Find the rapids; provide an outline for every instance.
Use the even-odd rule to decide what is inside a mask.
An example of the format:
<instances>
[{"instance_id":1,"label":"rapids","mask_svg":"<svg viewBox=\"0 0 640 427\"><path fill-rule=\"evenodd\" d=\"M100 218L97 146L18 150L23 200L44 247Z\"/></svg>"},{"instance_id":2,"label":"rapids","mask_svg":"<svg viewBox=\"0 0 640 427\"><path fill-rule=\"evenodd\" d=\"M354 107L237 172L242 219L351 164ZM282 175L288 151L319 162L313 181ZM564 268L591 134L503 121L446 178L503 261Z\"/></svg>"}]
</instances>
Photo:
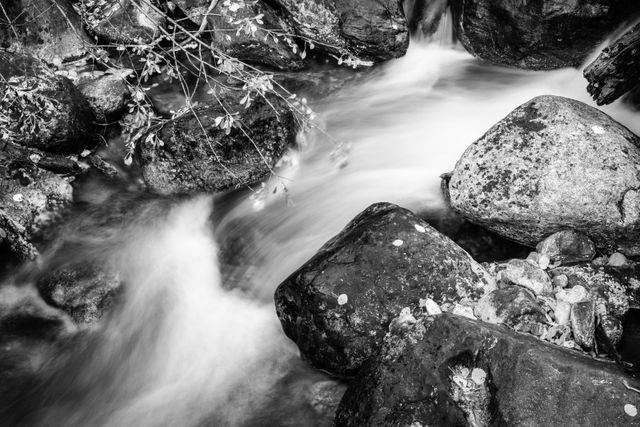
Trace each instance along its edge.
<instances>
[{"instance_id":1,"label":"rapids","mask_svg":"<svg viewBox=\"0 0 640 427\"><path fill-rule=\"evenodd\" d=\"M264 425L275 426L328 425L331 421L315 416L306 398L311 385L327 378L302 364L294 344L285 339L276 317L272 297L275 287L304 262L355 215L373 202L389 201L436 219L443 206L438 175L450 171L466 147L515 107L537 95L552 94L574 98L592 105L580 70L567 69L550 72L525 72L483 64L455 45L414 41L405 57L392 61L353 81L326 98L309 100L318 116L319 127L299 136L300 148L289 153L277 173L259 193L240 193L230 197L201 196L174 202L158 211L140 210L140 215L148 215L111 231L111 237L91 240L108 262L116 265L128 286L121 307L94 328L78 336L69 347L44 350L34 362L38 367L34 376L2 394L2 425L71 426L137 426ZM618 103L602 109L638 134L640 129L637 113ZM27 293L29 278L13 278L11 285ZM78 257L85 250L82 243L77 250Z\"/></svg>"}]
</instances>

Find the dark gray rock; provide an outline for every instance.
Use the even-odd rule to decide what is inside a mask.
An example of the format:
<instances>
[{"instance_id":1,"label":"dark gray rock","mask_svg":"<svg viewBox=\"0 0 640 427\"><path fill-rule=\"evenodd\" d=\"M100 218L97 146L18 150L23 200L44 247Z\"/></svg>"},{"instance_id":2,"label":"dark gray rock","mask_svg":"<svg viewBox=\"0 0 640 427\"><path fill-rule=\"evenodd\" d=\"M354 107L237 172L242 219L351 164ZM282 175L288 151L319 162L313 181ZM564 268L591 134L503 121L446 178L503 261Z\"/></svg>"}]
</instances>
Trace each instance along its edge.
<instances>
[{"instance_id":1,"label":"dark gray rock","mask_svg":"<svg viewBox=\"0 0 640 427\"><path fill-rule=\"evenodd\" d=\"M100 122L104 123L117 120L121 114L125 111L129 97L130 99L130 92L125 80L121 76L110 74L104 74L95 78L83 81L77 87L87 100L96 119Z\"/></svg>"},{"instance_id":2,"label":"dark gray rock","mask_svg":"<svg viewBox=\"0 0 640 427\"><path fill-rule=\"evenodd\" d=\"M512 328L521 329L517 326L530 322L546 323L546 317L544 311L537 302L534 295L529 291L518 286L510 286L503 288L494 290L481 298L474 309L474 313L478 319L488 323L497 324L504 324Z\"/></svg>"},{"instance_id":3,"label":"dark gray rock","mask_svg":"<svg viewBox=\"0 0 640 427\"><path fill-rule=\"evenodd\" d=\"M624 127L600 111L577 101L555 96L539 96L517 108L468 148L457 163L448 183L448 194L452 208L468 220L525 245L534 246L551 234L568 229L579 231L590 237L599 249L610 252L616 249L628 255L640 255L640 175L636 166L640 161L640 139Z\"/></svg>"},{"instance_id":4,"label":"dark gray rock","mask_svg":"<svg viewBox=\"0 0 640 427\"><path fill-rule=\"evenodd\" d=\"M571 316L570 318L572 331L575 342L585 350L592 350L594 343L595 321L595 306L593 301L581 301L573 304L571 310Z\"/></svg>"},{"instance_id":5,"label":"dark gray rock","mask_svg":"<svg viewBox=\"0 0 640 427\"><path fill-rule=\"evenodd\" d=\"M122 290L122 284L117 274L111 272L97 263L83 262L62 265L46 273L39 279L37 284L40 294L47 303L64 311L70 315L77 324L90 324L95 323L103 317L115 303L117 297Z\"/></svg>"},{"instance_id":6,"label":"dark gray rock","mask_svg":"<svg viewBox=\"0 0 640 427\"><path fill-rule=\"evenodd\" d=\"M614 364L595 360L579 353L546 343L528 335L517 333L508 329L448 314L421 319L409 329L387 336L380 352L362 371L350 385L342 400L334 422L334 426L401 426L418 425L428 426L504 425L587 426L616 425L640 425L640 420L625 413L624 404L638 405L638 395L624 386L623 380L632 387L640 388L638 381L628 376Z\"/></svg>"},{"instance_id":7,"label":"dark gray rock","mask_svg":"<svg viewBox=\"0 0 640 427\"><path fill-rule=\"evenodd\" d=\"M586 0L578 2L566 2L554 0L528 0L517 2L507 2L496 0L452 0L451 4L458 38L465 48L473 55L496 64L536 70L545 70L572 66L577 68L599 44L634 12L640 12L640 6L634 2L603 0Z\"/></svg>"},{"instance_id":8,"label":"dark gray rock","mask_svg":"<svg viewBox=\"0 0 640 427\"><path fill-rule=\"evenodd\" d=\"M27 53L51 64L79 58L86 54L91 43L85 32L80 18L68 0L3 0L0 12L0 47ZM12 25L7 25L6 19L11 20Z\"/></svg>"},{"instance_id":9,"label":"dark gray rock","mask_svg":"<svg viewBox=\"0 0 640 427\"><path fill-rule=\"evenodd\" d=\"M270 97L271 106L259 97L248 109L242 109L237 120L242 123L243 129L233 128L228 135L215 124L216 118L225 116L222 106L214 104L197 108L194 114L190 113L167 124L158 134L164 145L155 147L151 142L143 142L139 148L139 159L144 180L152 190L165 194L195 192L210 192L245 186L261 180L270 175L276 163L290 146L294 145L297 130L293 114L280 98ZM229 110L236 111L239 106L235 98L223 98Z\"/></svg>"},{"instance_id":10,"label":"dark gray rock","mask_svg":"<svg viewBox=\"0 0 640 427\"><path fill-rule=\"evenodd\" d=\"M0 137L11 142L28 147L34 147L45 151L57 153L78 153L85 148L95 145L96 138L94 134L93 116L86 100L69 79L57 75L42 62L30 56L19 54L12 54L0 50L0 76L3 80L0 84L0 88L6 95L0 103Z\"/></svg>"},{"instance_id":11,"label":"dark gray rock","mask_svg":"<svg viewBox=\"0 0 640 427\"><path fill-rule=\"evenodd\" d=\"M537 245L536 248L537 252L548 257L551 262L558 262L562 264L570 264L590 261L595 257L596 253L595 247L592 241L584 234L571 230L565 230L553 234Z\"/></svg>"},{"instance_id":12,"label":"dark gray rock","mask_svg":"<svg viewBox=\"0 0 640 427\"><path fill-rule=\"evenodd\" d=\"M466 253L449 239L436 231L425 222L407 210L391 204L379 203L369 207L350 222L345 229L322 247L316 255L280 285L275 292L277 314L287 336L296 342L304 357L317 367L339 376L350 376L355 374L365 360L375 353L393 319L403 310L418 310L420 299L431 298L440 304L459 301L464 298L476 300L484 293L485 288L494 285L490 275Z\"/></svg>"},{"instance_id":13,"label":"dark gray rock","mask_svg":"<svg viewBox=\"0 0 640 427\"><path fill-rule=\"evenodd\" d=\"M396 0L383 0L377 1L365 0L277 0L275 2L283 9L285 14L291 21L299 36L313 41L317 49L329 55L341 56L347 54L366 61L379 62L402 56L407 50L409 41L408 28L400 2Z\"/></svg>"},{"instance_id":14,"label":"dark gray rock","mask_svg":"<svg viewBox=\"0 0 640 427\"><path fill-rule=\"evenodd\" d=\"M551 280L544 270L537 265L526 260L513 259L506 264L506 268L502 272L502 276L503 280L514 285L517 285L530 290L536 295L549 294L553 290Z\"/></svg>"}]
</instances>

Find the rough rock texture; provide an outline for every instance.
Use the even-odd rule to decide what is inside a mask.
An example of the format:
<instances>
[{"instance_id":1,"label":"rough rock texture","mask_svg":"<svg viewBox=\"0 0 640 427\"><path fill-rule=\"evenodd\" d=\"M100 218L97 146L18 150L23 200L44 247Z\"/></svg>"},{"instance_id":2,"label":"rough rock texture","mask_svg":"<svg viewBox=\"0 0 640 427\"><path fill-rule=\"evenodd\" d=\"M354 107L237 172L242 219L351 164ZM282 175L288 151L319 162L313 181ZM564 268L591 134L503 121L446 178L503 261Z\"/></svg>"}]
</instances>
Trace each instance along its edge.
<instances>
[{"instance_id":1,"label":"rough rock texture","mask_svg":"<svg viewBox=\"0 0 640 427\"><path fill-rule=\"evenodd\" d=\"M554 233L536 246L537 252L548 257L551 262L558 262L562 264L569 264L592 261L596 254L594 243L585 235L571 230L566 230L560 232Z\"/></svg>"},{"instance_id":2,"label":"rough rock texture","mask_svg":"<svg viewBox=\"0 0 640 427\"><path fill-rule=\"evenodd\" d=\"M603 50L600 54L584 71L584 75L589 83L587 89L598 105L608 104L614 101L627 92L640 85L640 24L637 24Z\"/></svg>"},{"instance_id":3,"label":"rough rock texture","mask_svg":"<svg viewBox=\"0 0 640 427\"><path fill-rule=\"evenodd\" d=\"M104 123L110 121L117 120L119 115L125 111L127 101L130 97L130 93L125 81L120 76L111 74L105 74L96 78L81 82L77 87L87 100L95 117L99 121Z\"/></svg>"},{"instance_id":4,"label":"rough rock texture","mask_svg":"<svg viewBox=\"0 0 640 427\"><path fill-rule=\"evenodd\" d=\"M484 293L485 288L495 284L487 272L460 248L409 211L391 204L379 203L369 207L350 222L345 229L322 247L316 255L280 285L275 292L277 314L287 336L296 342L304 357L317 367L339 376L352 376L367 358L374 354L384 336L391 321L405 308L417 310L421 299L430 298L441 304L466 298L477 299Z\"/></svg>"},{"instance_id":5,"label":"rough rock texture","mask_svg":"<svg viewBox=\"0 0 640 427\"><path fill-rule=\"evenodd\" d=\"M554 269L550 272L553 276L562 275L567 276L569 282L568 286L573 289L578 286L584 287L588 292L589 298L595 302L596 306L603 304L608 313L622 320L630 307L629 300L629 291L623 282L618 280L603 269L599 269L593 268L587 265L577 265L569 267L561 267Z\"/></svg>"},{"instance_id":6,"label":"rough rock texture","mask_svg":"<svg viewBox=\"0 0 640 427\"><path fill-rule=\"evenodd\" d=\"M595 306L593 301L581 301L573 304L571 310L571 327L575 342L586 350L592 349L594 342L595 320Z\"/></svg>"},{"instance_id":7,"label":"rough rock texture","mask_svg":"<svg viewBox=\"0 0 640 427\"><path fill-rule=\"evenodd\" d=\"M98 37L102 42L128 44L140 44L149 43L163 34L159 29L164 23L165 16L159 13L151 6L152 2L144 2L129 0L107 0L103 2L97 2L86 7L87 23L87 28L93 35Z\"/></svg>"},{"instance_id":8,"label":"rough rock texture","mask_svg":"<svg viewBox=\"0 0 640 427\"><path fill-rule=\"evenodd\" d=\"M91 42L85 33L79 16L67 0L3 0L0 12L0 47L2 47L25 52L49 63L58 63L84 56ZM7 24L7 19L11 20L12 25Z\"/></svg>"},{"instance_id":9,"label":"rough rock texture","mask_svg":"<svg viewBox=\"0 0 640 427\"><path fill-rule=\"evenodd\" d=\"M293 24L298 35L313 40L317 49L331 55L340 56L345 53L353 55L361 59L379 62L402 56L407 50L409 41L408 28L400 0L391 0L275 0Z\"/></svg>"},{"instance_id":10,"label":"rough rock texture","mask_svg":"<svg viewBox=\"0 0 640 427\"><path fill-rule=\"evenodd\" d=\"M61 216L72 201L72 187L67 180L53 173L39 168L32 162L17 161L4 151L0 151L0 219L0 255L0 266L6 262L17 262L31 260L38 254L33 242L43 229Z\"/></svg>"},{"instance_id":11,"label":"rough rock texture","mask_svg":"<svg viewBox=\"0 0 640 427\"><path fill-rule=\"evenodd\" d=\"M222 2L218 2L213 10L208 12L210 0L181 0L176 3L195 24L201 25L204 16L208 16L208 26L214 45L232 57L248 63L263 65L280 70L298 70L304 67L304 62L299 53L293 53L294 41L289 37L281 36L294 34L294 30L277 11L265 2L247 3L235 12ZM257 26L254 32L249 25L235 23L245 19ZM261 15L262 24L256 23L253 17ZM237 2L230 5L235 6Z\"/></svg>"},{"instance_id":12,"label":"rough rock texture","mask_svg":"<svg viewBox=\"0 0 640 427\"><path fill-rule=\"evenodd\" d=\"M474 309L474 313L477 318L485 322L496 324L504 324L510 327L516 327L519 323L531 321L536 322L545 322L546 318L543 310L537 302L534 295L527 290L517 286L511 286L500 289L496 289L481 298Z\"/></svg>"},{"instance_id":13,"label":"rough rock texture","mask_svg":"<svg viewBox=\"0 0 640 427\"><path fill-rule=\"evenodd\" d=\"M66 264L48 272L39 279L37 285L41 295L46 302L53 306L61 309L70 315L76 323L83 324L95 323L112 307L119 292L122 288L122 284L117 275L108 271L96 263L83 262L74 264Z\"/></svg>"},{"instance_id":14,"label":"rough rock texture","mask_svg":"<svg viewBox=\"0 0 640 427\"><path fill-rule=\"evenodd\" d=\"M197 118L190 113L166 125L158 134L164 146L155 147L147 142L141 144L139 156L144 180L154 190L162 194L181 193L199 191L216 191L244 186L258 181L268 176L286 149L295 143L296 127L293 114L280 99L269 98L276 110L259 98L249 108L241 110L238 119L253 142L245 136L241 129L233 128L228 136L214 123L217 117L224 116L224 112L219 105L211 105L196 109ZM233 111L238 108L236 103L233 107Z\"/></svg>"},{"instance_id":15,"label":"rough rock texture","mask_svg":"<svg viewBox=\"0 0 640 427\"><path fill-rule=\"evenodd\" d=\"M448 192L452 208L469 220L522 244L534 246L548 236L558 231L572 229L588 235L600 250L611 252L616 249L628 255L640 255L640 172L637 166L640 162L640 139L635 135L603 113L578 101L555 96L540 96L520 106L497 124L465 151L448 182Z\"/></svg>"},{"instance_id":16,"label":"rough rock texture","mask_svg":"<svg viewBox=\"0 0 640 427\"><path fill-rule=\"evenodd\" d=\"M552 291L552 284L548 275L537 265L529 261L517 259L513 259L508 262L502 273L503 280L530 290L536 295L547 294Z\"/></svg>"},{"instance_id":17,"label":"rough rock texture","mask_svg":"<svg viewBox=\"0 0 640 427\"><path fill-rule=\"evenodd\" d=\"M93 120L89 105L84 97L67 78L54 74L45 64L30 56L19 54L12 54L0 50L0 78L7 80L0 83L0 88L6 95L0 102L0 138L28 147L33 147L46 151L58 153L80 152L84 148L95 143Z\"/></svg>"},{"instance_id":18,"label":"rough rock texture","mask_svg":"<svg viewBox=\"0 0 640 427\"><path fill-rule=\"evenodd\" d=\"M585 58L613 31L634 12L640 11L640 6L635 2L624 2L608 0L586 0L569 2L554 0L526 0L515 2L496 0L452 0L451 4L458 38L465 48L476 57L498 64L529 69L542 70L581 65Z\"/></svg>"},{"instance_id":19,"label":"rough rock texture","mask_svg":"<svg viewBox=\"0 0 640 427\"><path fill-rule=\"evenodd\" d=\"M423 318L408 329L388 336L378 356L366 365L356 380L351 383L340 405L334 426L463 426L467 425L564 426L640 425L640 418L627 415L624 410L624 404L640 405L640 396L623 385L623 379L632 387L640 387L638 381L627 376L613 363L600 362L582 355L500 327L447 314L430 318ZM454 394L461 381L454 375L462 368L481 375L471 375L473 381L462 394Z\"/></svg>"}]
</instances>

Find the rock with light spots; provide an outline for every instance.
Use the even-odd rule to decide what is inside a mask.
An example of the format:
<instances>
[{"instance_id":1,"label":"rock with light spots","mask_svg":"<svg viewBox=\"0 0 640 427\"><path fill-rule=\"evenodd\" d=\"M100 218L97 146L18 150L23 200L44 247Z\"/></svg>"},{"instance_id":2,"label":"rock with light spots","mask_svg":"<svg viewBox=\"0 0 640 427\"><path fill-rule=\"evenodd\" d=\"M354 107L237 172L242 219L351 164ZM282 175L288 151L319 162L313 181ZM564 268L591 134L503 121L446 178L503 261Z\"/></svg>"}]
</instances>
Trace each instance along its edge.
<instances>
[{"instance_id":1,"label":"rock with light spots","mask_svg":"<svg viewBox=\"0 0 640 427\"><path fill-rule=\"evenodd\" d=\"M503 324L515 328L522 323L535 322L542 323L546 322L546 318L545 313L536 300L534 295L526 289L516 286L511 286L494 290L481 298L478 302L474 310L476 317L485 322L496 324Z\"/></svg>"},{"instance_id":2,"label":"rock with light spots","mask_svg":"<svg viewBox=\"0 0 640 427\"><path fill-rule=\"evenodd\" d=\"M552 285L551 280L547 274L537 265L531 262L525 260L513 259L506 264L506 268L503 272L502 277L506 282L526 288L538 295L551 293L552 289Z\"/></svg>"},{"instance_id":3,"label":"rock with light spots","mask_svg":"<svg viewBox=\"0 0 640 427\"><path fill-rule=\"evenodd\" d=\"M595 247L593 243L586 235L570 230L565 230L553 234L537 245L536 250L541 254L545 255L553 262L558 262L562 264L572 264L581 262L590 261L595 257L596 253Z\"/></svg>"},{"instance_id":4,"label":"rock with light spots","mask_svg":"<svg viewBox=\"0 0 640 427\"><path fill-rule=\"evenodd\" d=\"M515 241L533 247L549 235L562 230L572 229L589 236L598 249L607 252L619 251L627 255L640 255L640 138L602 112L578 101L556 96L540 96L518 107L469 147L458 162L448 181L448 194L452 208L468 220Z\"/></svg>"},{"instance_id":5,"label":"rock with light spots","mask_svg":"<svg viewBox=\"0 0 640 427\"><path fill-rule=\"evenodd\" d=\"M350 376L356 373L362 363L375 353L392 320L403 312L405 321L396 325L410 324L411 315L421 311L420 302L430 298L438 304L457 302L464 298L475 301L482 296L486 289L494 286L492 277L462 249L409 211L388 203L373 204L350 222L344 230L323 246L315 256L283 282L276 290L275 297L277 313L286 334L297 343L304 357L317 367L338 376Z\"/></svg>"},{"instance_id":6,"label":"rock with light spots","mask_svg":"<svg viewBox=\"0 0 640 427\"><path fill-rule=\"evenodd\" d=\"M5 152L0 152L0 213L0 269L9 265L31 260L37 256L38 252L34 244L38 237L48 226L61 217L72 202L72 188L68 180L51 172L38 168L35 163L29 163L13 158L9 151Z\"/></svg>"},{"instance_id":7,"label":"rock with light spots","mask_svg":"<svg viewBox=\"0 0 640 427\"><path fill-rule=\"evenodd\" d=\"M635 410L623 406L640 402L638 394L624 385L640 389L640 383L613 363L599 361L573 350L568 350L506 328L445 313L439 316L419 318L414 325L386 336L378 354L367 364L350 384L339 406L333 425L337 427L388 426L572 426L613 426L640 425L640 420L627 415ZM474 375L475 369L482 370L485 375Z\"/></svg>"}]
</instances>

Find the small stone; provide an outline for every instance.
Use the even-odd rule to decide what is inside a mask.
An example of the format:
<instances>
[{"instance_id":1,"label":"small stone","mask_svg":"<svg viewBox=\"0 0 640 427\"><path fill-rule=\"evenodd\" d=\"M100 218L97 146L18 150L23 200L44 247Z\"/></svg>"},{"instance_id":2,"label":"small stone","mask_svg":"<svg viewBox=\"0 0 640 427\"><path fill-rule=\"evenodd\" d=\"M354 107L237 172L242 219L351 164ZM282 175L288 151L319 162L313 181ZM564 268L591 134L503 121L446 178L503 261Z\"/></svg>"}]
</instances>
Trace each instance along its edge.
<instances>
[{"instance_id":1,"label":"small stone","mask_svg":"<svg viewBox=\"0 0 640 427\"><path fill-rule=\"evenodd\" d=\"M550 259L548 256L544 255L540 255L538 262L538 266L539 265L541 269L545 270L549 268L550 263Z\"/></svg>"},{"instance_id":2,"label":"small stone","mask_svg":"<svg viewBox=\"0 0 640 427\"><path fill-rule=\"evenodd\" d=\"M30 155L29 158L32 162L37 164L40 160L41 160L42 156L36 153L34 153Z\"/></svg>"},{"instance_id":3,"label":"small stone","mask_svg":"<svg viewBox=\"0 0 640 427\"><path fill-rule=\"evenodd\" d=\"M337 300L339 305L341 306L347 303L348 301L348 297L346 294L342 294L340 295L339 295Z\"/></svg>"},{"instance_id":4,"label":"small stone","mask_svg":"<svg viewBox=\"0 0 640 427\"><path fill-rule=\"evenodd\" d=\"M554 288L564 288L568 285L569 281L568 277L566 275L562 274L553 278L552 285L553 283Z\"/></svg>"},{"instance_id":5,"label":"small stone","mask_svg":"<svg viewBox=\"0 0 640 427\"><path fill-rule=\"evenodd\" d=\"M623 330L622 323L620 320L610 315L605 315L600 318L600 323L603 329L605 334L611 343L615 346L619 343L622 337Z\"/></svg>"},{"instance_id":6,"label":"small stone","mask_svg":"<svg viewBox=\"0 0 640 427\"><path fill-rule=\"evenodd\" d=\"M474 309L475 316L484 322L496 324L503 324L512 327L526 319L542 322L546 319L545 313L530 291L521 287L515 286L509 286L505 288L495 290L483 296L477 303Z\"/></svg>"},{"instance_id":7,"label":"small stone","mask_svg":"<svg viewBox=\"0 0 640 427\"><path fill-rule=\"evenodd\" d=\"M623 254L616 252L610 256L608 260L607 265L613 267L622 267L627 265L628 264L628 260L627 259Z\"/></svg>"},{"instance_id":8,"label":"small stone","mask_svg":"<svg viewBox=\"0 0 640 427\"><path fill-rule=\"evenodd\" d=\"M422 226L418 224L415 224L415 228L418 232L423 233L427 232L426 231L425 227Z\"/></svg>"},{"instance_id":9,"label":"small stone","mask_svg":"<svg viewBox=\"0 0 640 427\"><path fill-rule=\"evenodd\" d=\"M592 241L584 234L571 230L565 230L553 234L548 237L537 245L536 249L540 254L548 257L552 262L560 262L560 264L570 264L589 261L595 256L595 247Z\"/></svg>"},{"instance_id":10,"label":"small stone","mask_svg":"<svg viewBox=\"0 0 640 427\"><path fill-rule=\"evenodd\" d=\"M398 247L402 246L404 242L402 241L404 240L398 239L396 241L395 239L392 243L394 246Z\"/></svg>"},{"instance_id":11,"label":"small stone","mask_svg":"<svg viewBox=\"0 0 640 427\"><path fill-rule=\"evenodd\" d=\"M638 412L636 406L631 404L625 404L624 406L624 410L626 414L632 417L634 417L636 416Z\"/></svg>"},{"instance_id":12,"label":"small stone","mask_svg":"<svg viewBox=\"0 0 640 427\"><path fill-rule=\"evenodd\" d=\"M426 299L424 306L425 309L428 315L431 316L442 314L442 311L439 305L432 299Z\"/></svg>"},{"instance_id":13,"label":"small stone","mask_svg":"<svg viewBox=\"0 0 640 427\"><path fill-rule=\"evenodd\" d=\"M555 308L554 315L558 324L563 326L569 323L569 321L571 314L571 304L567 302L563 301L558 301Z\"/></svg>"},{"instance_id":14,"label":"small stone","mask_svg":"<svg viewBox=\"0 0 640 427\"><path fill-rule=\"evenodd\" d=\"M511 283L527 288L537 295L545 293L550 293L552 289L551 281L548 275L538 266L524 260L514 259L508 262L507 267L504 271L502 277Z\"/></svg>"},{"instance_id":15,"label":"small stone","mask_svg":"<svg viewBox=\"0 0 640 427\"><path fill-rule=\"evenodd\" d=\"M24 200L24 196L22 194L18 193L16 194L14 194L12 198L14 202L22 202Z\"/></svg>"},{"instance_id":16,"label":"small stone","mask_svg":"<svg viewBox=\"0 0 640 427\"><path fill-rule=\"evenodd\" d=\"M606 256L603 256L596 258L592 261L592 265L595 267L599 267L607 265L608 259L608 257Z\"/></svg>"},{"instance_id":17,"label":"small stone","mask_svg":"<svg viewBox=\"0 0 640 427\"><path fill-rule=\"evenodd\" d=\"M474 383L479 386L484 384L487 376L486 372L483 369L479 368L474 368L471 373L471 378Z\"/></svg>"},{"instance_id":18,"label":"small stone","mask_svg":"<svg viewBox=\"0 0 640 427\"><path fill-rule=\"evenodd\" d=\"M575 343L587 351L593 348L594 341L595 321L595 309L593 301L582 301L573 304L571 311L571 325Z\"/></svg>"},{"instance_id":19,"label":"small stone","mask_svg":"<svg viewBox=\"0 0 640 427\"><path fill-rule=\"evenodd\" d=\"M570 304L574 304L578 302L586 300L588 297L588 291L584 287L580 285L576 285L571 288L567 289L560 289L556 294L556 298L558 301L562 301L566 302Z\"/></svg>"},{"instance_id":20,"label":"small stone","mask_svg":"<svg viewBox=\"0 0 640 427\"><path fill-rule=\"evenodd\" d=\"M540 255L538 252L530 252L526 259L527 261L531 261L532 263L537 264L539 263Z\"/></svg>"}]
</instances>

